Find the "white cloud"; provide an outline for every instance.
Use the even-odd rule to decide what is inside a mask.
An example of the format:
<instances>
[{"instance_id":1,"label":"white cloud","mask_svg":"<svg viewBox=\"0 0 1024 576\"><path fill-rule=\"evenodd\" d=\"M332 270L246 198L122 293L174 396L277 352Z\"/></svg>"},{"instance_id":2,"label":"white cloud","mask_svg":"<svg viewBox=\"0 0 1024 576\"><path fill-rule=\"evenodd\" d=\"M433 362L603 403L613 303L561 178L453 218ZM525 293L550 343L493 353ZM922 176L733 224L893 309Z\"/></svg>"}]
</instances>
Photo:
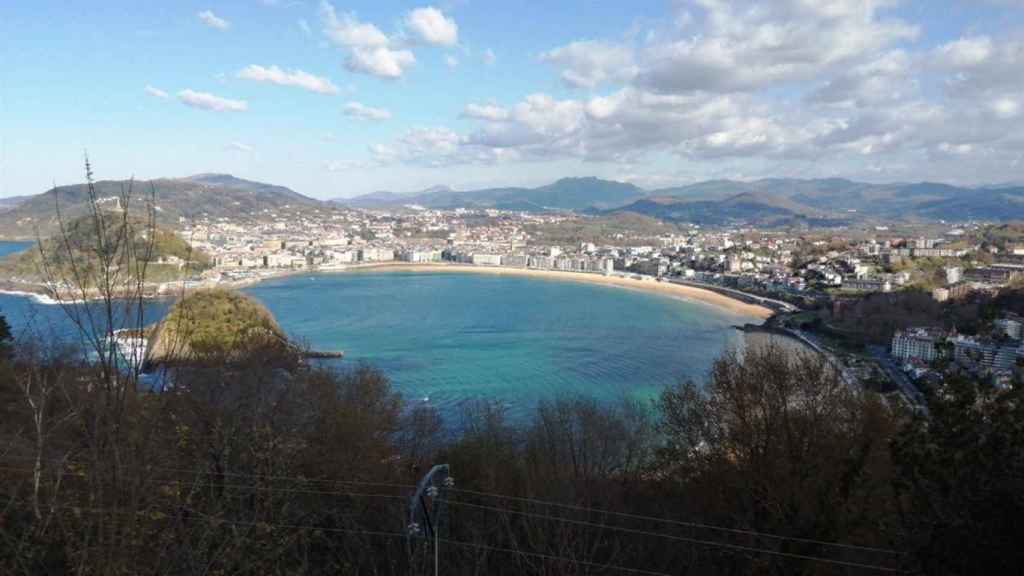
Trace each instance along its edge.
<instances>
[{"instance_id":1,"label":"white cloud","mask_svg":"<svg viewBox=\"0 0 1024 576\"><path fill-rule=\"evenodd\" d=\"M300 19L296 22L301 31L307 36L312 35L312 29L309 23L306 19Z\"/></svg>"},{"instance_id":2,"label":"white cloud","mask_svg":"<svg viewBox=\"0 0 1024 576\"><path fill-rule=\"evenodd\" d=\"M254 148L251 146L238 141L234 141L229 144L226 148L229 150L245 153L250 153L254 151Z\"/></svg>"},{"instance_id":3,"label":"white cloud","mask_svg":"<svg viewBox=\"0 0 1024 576\"><path fill-rule=\"evenodd\" d=\"M445 59L446 64L449 69L453 69L457 68L459 64L459 60L454 56L448 55Z\"/></svg>"},{"instance_id":4,"label":"white cloud","mask_svg":"<svg viewBox=\"0 0 1024 576\"><path fill-rule=\"evenodd\" d=\"M507 110L491 105L469 104L462 115L489 120L468 136L447 138L457 148L442 155L422 147L403 147L402 161L420 164L441 161L445 163L477 163L506 161L516 159L550 160L556 158L574 158L589 161L626 163L639 162L647 153L670 151L682 156L705 159L765 156L782 158L787 155L808 153L814 138L828 129L823 125L769 112L761 107L749 96L720 95L708 93L688 95L663 95L627 87L612 94L588 99L560 99L541 93L530 95Z\"/></svg>"},{"instance_id":5,"label":"white cloud","mask_svg":"<svg viewBox=\"0 0 1024 576\"><path fill-rule=\"evenodd\" d=\"M488 164L518 156L515 150L499 150L473 145L464 137L444 126L434 127L417 127L408 131L391 143L370 145L369 150L373 162L380 166L384 166L397 163L427 167L438 167L469 163Z\"/></svg>"},{"instance_id":6,"label":"white cloud","mask_svg":"<svg viewBox=\"0 0 1024 576\"><path fill-rule=\"evenodd\" d=\"M567 84L573 87L593 88L603 83L628 81L637 73L632 50L627 46L599 41L577 41L543 53L541 59L554 64L562 69L561 78Z\"/></svg>"},{"instance_id":7,"label":"white cloud","mask_svg":"<svg viewBox=\"0 0 1024 576\"><path fill-rule=\"evenodd\" d=\"M483 53L481 57L483 63L489 66L495 64L497 59L496 55L491 48L487 48Z\"/></svg>"},{"instance_id":8,"label":"white cloud","mask_svg":"<svg viewBox=\"0 0 1024 576\"><path fill-rule=\"evenodd\" d=\"M1024 76L1021 72L1024 67L1024 39L1016 36L997 40L987 36L973 36L961 38L933 49L929 63L932 71L945 74L945 89L950 96L972 102L979 99L995 100L1001 97L1024 95Z\"/></svg>"},{"instance_id":9,"label":"white cloud","mask_svg":"<svg viewBox=\"0 0 1024 576\"><path fill-rule=\"evenodd\" d=\"M699 0L704 12L704 29L701 34L651 44L642 51L638 84L650 90L667 93L701 90L728 92L754 90L783 82L809 79L842 65L873 54L899 41L916 38L919 29L896 19L881 19L877 13L884 0L845 0L830 2L799 0L777 0L769 9L756 0L738 0L731 2L716 0Z\"/></svg>"},{"instance_id":10,"label":"white cloud","mask_svg":"<svg viewBox=\"0 0 1024 576\"><path fill-rule=\"evenodd\" d=\"M386 109L367 106L359 102L349 102L344 106L343 111L346 116L364 120L382 121L390 119L393 115Z\"/></svg>"},{"instance_id":11,"label":"white cloud","mask_svg":"<svg viewBox=\"0 0 1024 576\"><path fill-rule=\"evenodd\" d=\"M210 10L204 10L197 14L198 19L204 24L210 27L221 30L227 30L230 26L230 22L217 16Z\"/></svg>"},{"instance_id":12,"label":"white cloud","mask_svg":"<svg viewBox=\"0 0 1024 576\"><path fill-rule=\"evenodd\" d=\"M808 96L808 100L812 102L850 106L866 106L885 101L897 101L907 97L909 92L917 89L917 83L912 77L913 72L911 58L908 54L900 50L895 50L882 55L876 59L848 69L828 80Z\"/></svg>"},{"instance_id":13,"label":"white cloud","mask_svg":"<svg viewBox=\"0 0 1024 576\"><path fill-rule=\"evenodd\" d=\"M146 85L144 89L145 93L155 97L165 99L169 98L169 94L166 92L150 85Z\"/></svg>"},{"instance_id":14,"label":"white cloud","mask_svg":"<svg viewBox=\"0 0 1024 576\"><path fill-rule=\"evenodd\" d=\"M374 160L380 163L385 164L393 162L398 156L398 151L394 147L382 144L374 144L368 147Z\"/></svg>"},{"instance_id":15,"label":"white cloud","mask_svg":"<svg viewBox=\"0 0 1024 576\"><path fill-rule=\"evenodd\" d=\"M501 107L494 104L481 104L472 103L467 104L462 114L464 117L478 119L496 121L500 121L508 119L510 115L509 111Z\"/></svg>"},{"instance_id":16,"label":"white cloud","mask_svg":"<svg viewBox=\"0 0 1024 576\"><path fill-rule=\"evenodd\" d=\"M347 49L349 54L345 62L346 67L350 72L363 73L385 78L400 78L407 67L416 63L415 55L409 50L395 45L389 37L373 24L359 21L354 14L343 14L339 16L333 6L325 0L321 0L320 11L324 26L324 33L332 42Z\"/></svg>"},{"instance_id":17,"label":"white cloud","mask_svg":"<svg viewBox=\"0 0 1024 576\"><path fill-rule=\"evenodd\" d=\"M507 106L478 101L467 103L459 116L480 121L464 132L441 126L415 128L391 141L372 145L368 155L376 165L402 164L417 168L469 164L566 161L614 164L605 174L629 174L666 183L664 174L653 178L645 163L685 159L686 177L843 176L876 180L945 179L959 182L981 173L991 180L1013 179L1024 161L1024 39L1013 35L1001 38L975 33L926 48L909 41L917 37L918 28L895 17L890 0L776 0L768 6L754 0L690 0L688 14L662 20L651 32L634 25L617 38L577 41L545 51L541 56L569 86L593 89L619 84L596 95L567 97L537 92ZM485 63L494 63L493 50L472 52ZM390 38L386 50L405 49Z\"/></svg>"},{"instance_id":18,"label":"white cloud","mask_svg":"<svg viewBox=\"0 0 1024 576\"><path fill-rule=\"evenodd\" d=\"M1004 119L1014 118L1019 115L1021 106L1019 100L1011 97L1004 96L996 99L989 104L990 108L997 117Z\"/></svg>"},{"instance_id":19,"label":"white cloud","mask_svg":"<svg viewBox=\"0 0 1024 576\"><path fill-rule=\"evenodd\" d=\"M405 23L420 41L437 45L452 46L458 43L458 26L453 19L444 15L442 11L432 6L414 9L405 16Z\"/></svg>"},{"instance_id":20,"label":"white cloud","mask_svg":"<svg viewBox=\"0 0 1024 576\"><path fill-rule=\"evenodd\" d=\"M340 91L329 79L313 75L298 69L289 71L282 69L275 65L267 67L256 65L250 65L237 72L237 78L271 83L283 86L292 86L322 94L336 94Z\"/></svg>"},{"instance_id":21,"label":"white cloud","mask_svg":"<svg viewBox=\"0 0 1024 576\"><path fill-rule=\"evenodd\" d=\"M385 47L353 47L350 55L346 62L346 68L353 72L360 72L386 78L398 78L403 74L406 68L416 63L416 58L410 50L395 50Z\"/></svg>"},{"instance_id":22,"label":"white cloud","mask_svg":"<svg viewBox=\"0 0 1024 576\"><path fill-rule=\"evenodd\" d=\"M342 160L340 161L332 161L324 163L324 169L330 172L344 172L364 170L376 167L381 163L361 160Z\"/></svg>"},{"instance_id":23,"label":"white cloud","mask_svg":"<svg viewBox=\"0 0 1024 576\"><path fill-rule=\"evenodd\" d=\"M426 128L414 128L401 137L399 141L405 146L407 155L411 157L439 155L449 155L456 151L461 140L458 134L446 127L428 127Z\"/></svg>"},{"instance_id":24,"label":"white cloud","mask_svg":"<svg viewBox=\"0 0 1024 576\"><path fill-rule=\"evenodd\" d=\"M964 155L970 154L974 151L974 147L970 144L952 144L947 142L943 142L938 145L938 150L947 154Z\"/></svg>"},{"instance_id":25,"label":"white cloud","mask_svg":"<svg viewBox=\"0 0 1024 576\"><path fill-rule=\"evenodd\" d=\"M580 128L584 120L584 106L579 100L557 100L548 94L538 93L529 95L521 102L514 106L512 114L515 121L542 135L556 137L566 135L576 131Z\"/></svg>"},{"instance_id":26,"label":"white cloud","mask_svg":"<svg viewBox=\"0 0 1024 576\"><path fill-rule=\"evenodd\" d=\"M321 15L324 21L324 34L336 44L347 47L382 47L389 45L389 38L378 28L373 24L360 22L354 14L348 13L339 16L332 5L322 0L320 7Z\"/></svg>"},{"instance_id":27,"label":"white cloud","mask_svg":"<svg viewBox=\"0 0 1024 576\"><path fill-rule=\"evenodd\" d=\"M224 111L244 111L248 109L248 105L246 101L242 100L236 100L219 97L209 93L194 91L190 89L186 89L178 92L177 96L181 102L191 107L219 112Z\"/></svg>"},{"instance_id":28,"label":"white cloud","mask_svg":"<svg viewBox=\"0 0 1024 576\"><path fill-rule=\"evenodd\" d=\"M941 64L956 67L971 67L979 65L989 59L993 52L993 44L991 38L984 36L962 38L939 47L936 54Z\"/></svg>"}]
</instances>

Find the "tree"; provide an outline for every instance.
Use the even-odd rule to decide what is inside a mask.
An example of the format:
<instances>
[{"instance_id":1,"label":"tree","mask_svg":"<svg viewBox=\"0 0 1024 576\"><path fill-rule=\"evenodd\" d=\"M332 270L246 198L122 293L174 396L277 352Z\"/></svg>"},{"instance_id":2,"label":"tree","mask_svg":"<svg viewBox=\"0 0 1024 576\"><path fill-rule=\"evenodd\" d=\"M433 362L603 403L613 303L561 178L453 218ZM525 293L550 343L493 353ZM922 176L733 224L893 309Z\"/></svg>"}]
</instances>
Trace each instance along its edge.
<instances>
[{"instance_id":1,"label":"tree","mask_svg":"<svg viewBox=\"0 0 1024 576\"><path fill-rule=\"evenodd\" d=\"M930 574L1013 573L1024 563L1024 552L1020 545L1017 528L1024 511L1024 395L1020 386L1008 392L1000 392L985 384L952 375L927 396L928 412L919 414L904 425L893 443L893 457L898 468L898 488L907 503L904 513L906 538L923 572Z\"/></svg>"},{"instance_id":2,"label":"tree","mask_svg":"<svg viewBox=\"0 0 1024 576\"><path fill-rule=\"evenodd\" d=\"M670 497L708 522L801 538L885 545L892 543L893 495L889 487L892 473L886 444L894 428L894 418L874 394L850 388L832 365L817 355L790 352L774 344L724 354L714 364L706 387L687 382L665 391L661 399L663 445L655 469L665 481ZM745 544L810 555L836 552L816 544L756 539ZM884 557L852 554L846 559L874 563L892 560ZM803 571L813 571L815 564L804 564ZM796 564L787 566L796 573Z\"/></svg>"},{"instance_id":3,"label":"tree","mask_svg":"<svg viewBox=\"0 0 1024 576\"><path fill-rule=\"evenodd\" d=\"M7 320L6 316L0 315L0 359L9 359L13 346L13 334L10 325Z\"/></svg>"}]
</instances>

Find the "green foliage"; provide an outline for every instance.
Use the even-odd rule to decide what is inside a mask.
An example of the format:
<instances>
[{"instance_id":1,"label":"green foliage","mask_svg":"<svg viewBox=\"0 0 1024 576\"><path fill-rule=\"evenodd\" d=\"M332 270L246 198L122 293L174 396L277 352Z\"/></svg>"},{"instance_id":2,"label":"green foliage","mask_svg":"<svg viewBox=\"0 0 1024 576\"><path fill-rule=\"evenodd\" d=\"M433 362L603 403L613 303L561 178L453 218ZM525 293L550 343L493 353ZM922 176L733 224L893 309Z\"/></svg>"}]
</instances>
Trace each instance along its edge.
<instances>
[{"instance_id":1,"label":"green foliage","mask_svg":"<svg viewBox=\"0 0 1024 576\"><path fill-rule=\"evenodd\" d=\"M528 232L541 244L570 245L589 242L604 244L627 245L649 243L651 238L665 233L677 233L681 230L674 225L643 215L625 212L598 217L574 219L556 223L528 226Z\"/></svg>"},{"instance_id":2,"label":"green foliage","mask_svg":"<svg viewBox=\"0 0 1024 576\"><path fill-rule=\"evenodd\" d=\"M986 246L994 246L1004 251L1016 245L1024 244L1024 222L1016 221L1001 224L986 226L979 231L971 234L970 239L974 242Z\"/></svg>"},{"instance_id":3,"label":"green foliage","mask_svg":"<svg viewBox=\"0 0 1024 576\"><path fill-rule=\"evenodd\" d=\"M326 208L322 202L304 196L284 187L243 180L224 175L207 174L175 179L157 179L139 182L103 180L92 183L101 209L127 208L132 217L148 218L147 203L141 199L141 192L152 196L159 208L155 214L158 224L165 227L178 226L181 218L192 221L202 217L230 217L234 220L253 219L265 209L296 215ZM55 204L59 203L63 219L67 222L93 213L89 198L89 184L75 184L60 187L28 198L14 208L0 213L0 235L7 237L34 238L37 233L48 236L59 232L59 219L54 211ZM130 189L136 197L129 202L114 202Z\"/></svg>"},{"instance_id":4,"label":"green foliage","mask_svg":"<svg viewBox=\"0 0 1024 576\"><path fill-rule=\"evenodd\" d=\"M205 252L194 250L182 237L172 231L156 227L153 242L153 258L157 260L169 257L175 257L187 262L200 269L209 267L211 260Z\"/></svg>"},{"instance_id":5,"label":"green foliage","mask_svg":"<svg viewBox=\"0 0 1024 576\"><path fill-rule=\"evenodd\" d=\"M6 256L0 262L0 274L26 281L45 282L51 280L59 282L77 277L85 281L86 288L94 288L97 276L103 265L103 250L110 252L111 261L118 271L125 273L124 278L135 278L144 273L147 282L166 282L187 277L210 266L210 259L205 253L193 250L186 241L172 231L152 227L142 220L132 217L124 220L117 213L101 213L103 218L102 237L97 234L96 219L90 215L69 222L65 227L66 238L59 236L46 239L24 251ZM185 265L159 263L170 256L180 259Z\"/></svg>"},{"instance_id":6,"label":"green foliage","mask_svg":"<svg viewBox=\"0 0 1024 576\"><path fill-rule=\"evenodd\" d=\"M287 338L269 311L255 300L236 291L224 289L206 289L190 292L177 302L153 331L146 360L154 363L192 359L226 359L256 348L267 346L287 348Z\"/></svg>"}]
</instances>

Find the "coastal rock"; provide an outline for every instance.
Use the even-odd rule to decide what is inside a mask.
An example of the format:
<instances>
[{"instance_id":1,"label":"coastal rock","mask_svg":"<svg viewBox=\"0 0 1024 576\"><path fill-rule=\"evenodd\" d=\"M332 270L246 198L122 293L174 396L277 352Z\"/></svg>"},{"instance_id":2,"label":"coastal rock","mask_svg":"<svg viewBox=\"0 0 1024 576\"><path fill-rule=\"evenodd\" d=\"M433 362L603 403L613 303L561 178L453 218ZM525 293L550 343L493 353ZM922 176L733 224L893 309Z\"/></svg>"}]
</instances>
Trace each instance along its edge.
<instances>
[{"instance_id":1,"label":"coastal rock","mask_svg":"<svg viewBox=\"0 0 1024 576\"><path fill-rule=\"evenodd\" d=\"M256 353L263 355L279 355L283 358L293 357L297 349L287 338L271 313L259 302L237 291L215 288L189 292L173 305L164 319L151 328L146 353L145 367L150 368L163 364L239 361Z\"/></svg>"}]
</instances>

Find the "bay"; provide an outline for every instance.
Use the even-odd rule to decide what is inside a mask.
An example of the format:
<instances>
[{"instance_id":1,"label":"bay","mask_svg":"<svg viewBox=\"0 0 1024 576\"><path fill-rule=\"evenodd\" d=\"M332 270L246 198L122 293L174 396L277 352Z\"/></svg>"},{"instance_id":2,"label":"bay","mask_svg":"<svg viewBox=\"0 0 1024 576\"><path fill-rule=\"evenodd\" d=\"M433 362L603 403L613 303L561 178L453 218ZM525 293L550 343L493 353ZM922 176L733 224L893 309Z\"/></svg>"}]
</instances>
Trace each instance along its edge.
<instances>
[{"instance_id":1,"label":"bay","mask_svg":"<svg viewBox=\"0 0 1024 576\"><path fill-rule=\"evenodd\" d=\"M447 419L458 418L461 404L469 400L492 400L504 405L513 421L527 416L540 400L581 395L612 403L622 398L653 399L664 387L685 379L703 380L713 359L726 348L740 345L741 335L731 327L757 319L712 306L653 293L596 284L516 276L461 273L360 271L339 273L294 275L270 280L243 290L266 305L287 333L318 351L345 351L345 359L324 361L344 367L365 361L382 369L408 401L436 405ZM74 338L74 330L59 306L41 304L24 295L0 294L0 314L5 315L18 335L28 338ZM147 321L156 321L166 310L168 302L156 301L146 305Z\"/></svg>"},{"instance_id":2,"label":"bay","mask_svg":"<svg viewBox=\"0 0 1024 576\"><path fill-rule=\"evenodd\" d=\"M0 258L10 254L23 251L35 245L35 242L23 241L0 241Z\"/></svg>"},{"instance_id":3,"label":"bay","mask_svg":"<svg viewBox=\"0 0 1024 576\"><path fill-rule=\"evenodd\" d=\"M726 347L739 345L741 335L731 327L754 319L710 306L641 291L575 282L488 274L419 272L349 272L340 274L302 275L273 280L245 290L266 304L289 334L303 338L316 350L345 350L345 363L365 361L382 368L408 398L431 403L451 416L465 400L481 399L502 402L514 419L524 416L541 400L580 395L611 402L621 398L652 399L666 386L688 378L702 381L713 359Z\"/></svg>"}]
</instances>

